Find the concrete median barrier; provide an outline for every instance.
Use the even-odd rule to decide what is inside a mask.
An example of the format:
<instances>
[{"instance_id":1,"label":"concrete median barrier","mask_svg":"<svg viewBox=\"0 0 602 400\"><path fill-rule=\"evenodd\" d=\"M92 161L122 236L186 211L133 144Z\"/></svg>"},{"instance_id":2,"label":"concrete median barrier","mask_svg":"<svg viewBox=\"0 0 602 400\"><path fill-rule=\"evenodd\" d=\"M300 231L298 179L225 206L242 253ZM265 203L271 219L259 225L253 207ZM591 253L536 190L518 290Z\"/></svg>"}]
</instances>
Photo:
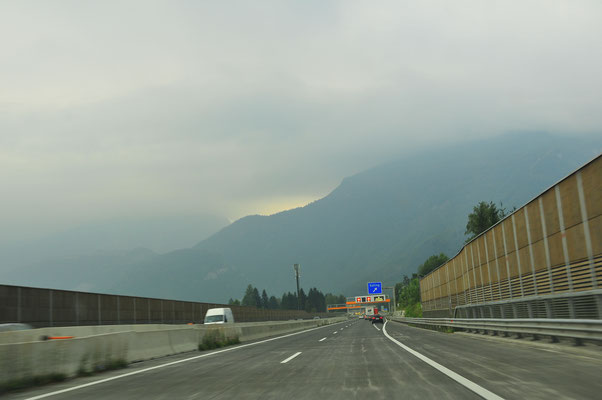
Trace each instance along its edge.
<instances>
[{"instance_id":1,"label":"concrete median barrier","mask_svg":"<svg viewBox=\"0 0 602 400\"><path fill-rule=\"evenodd\" d=\"M79 371L91 371L103 369L112 361L126 358L128 350L128 332L107 334L91 336L66 340L55 340L5 344L0 344L0 384L21 379L54 374L61 374L68 377L77 375Z\"/></svg>"},{"instance_id":2,"label":"concrete median barrier","mask_svg":"<svg viewBox=\"0 0 602 400\"><path fill-rule=\"evenodd\" d=\"M72 377L83 371L87 373L102 370L116 361L121 361L129 363L197 350L204 337L211 332L227 339L237 338L241 341L250 341L299 331L346 320L346 316L328 319L276 322L244 323L217 325L137 325L46 328L4 333L5 337L0 342L0 385L17 380L52 374L61 374L67 377ZM60 340L38 340L43 336L56 336L76 336L72 339Z\"/></svg>"},{"instance_id":3,"label":"concrete median barrier","mask_svg":"<svg viewBox=\"0 0 602 400\"><path fill-rule=\"evenodd\" d=\"M77 338L120 332L130 332L128 331L140 332L166 330L185 327L192 327L192 325L145 324L133 324L129 325L110 325L88 326L58 327L33 329L16 331L0 332L0 344L18 343L38 341L45 336L51 337L62 336L71 336Z\"/></svg>"}]
</instances>

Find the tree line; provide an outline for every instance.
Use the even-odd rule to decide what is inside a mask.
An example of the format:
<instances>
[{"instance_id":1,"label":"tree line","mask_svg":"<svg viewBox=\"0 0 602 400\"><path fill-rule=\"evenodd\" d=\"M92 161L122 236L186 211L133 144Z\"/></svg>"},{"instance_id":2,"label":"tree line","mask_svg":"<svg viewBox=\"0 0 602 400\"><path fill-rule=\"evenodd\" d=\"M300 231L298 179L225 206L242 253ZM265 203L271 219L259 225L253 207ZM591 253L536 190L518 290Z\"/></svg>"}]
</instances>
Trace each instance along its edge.
<instances>
[{"instance_id":1,"label":"tree line","mask_svg":"<svg viewBox=\"0 0 602 400\"><path fill-rule=\"evenodd\" d=\"M299 308L308 312L326 312L326 308L327 304L343 304L347 301L344 295L335 295L331 293L324 294L316 288L310 288L307 295L302 287L299 291L299 298L296 293L286 292L279 298L273 296L269 296L264 288L260 293L257 288L249 284L246 289L244 294L242 300L234 299L230 298L228 305L235 305L250 306L265 309L297 310Z\"/></svg>"}]
</instances>

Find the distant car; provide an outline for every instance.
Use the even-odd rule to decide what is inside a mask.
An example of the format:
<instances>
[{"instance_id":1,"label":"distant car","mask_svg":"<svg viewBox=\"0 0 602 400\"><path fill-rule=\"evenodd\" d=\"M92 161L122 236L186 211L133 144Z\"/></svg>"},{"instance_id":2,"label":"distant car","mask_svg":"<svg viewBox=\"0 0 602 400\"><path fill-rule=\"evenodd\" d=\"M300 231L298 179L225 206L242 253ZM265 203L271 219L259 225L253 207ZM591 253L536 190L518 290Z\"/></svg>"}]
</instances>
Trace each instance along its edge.
<instances>
[{"instance_id":1,"label":"distant car","mask_svg":"<svg viewBox=\"0 0 602 400\"><path fill-rule=\"evenodd\" d=\"M372 321L373 325L375 323L384 323L384 319L382 315L375 315L374 317L373 315Z\"/></svg>"},{"instance_id":2,"label":"distant car","mask_svg":"<svg viewBox=\"0 0 602 400\"><path fill-rule=\"evenodd\" d=\"M318 316L314 316L313 319L320 319L320 317Z\"/></svg>"}]
</instances>

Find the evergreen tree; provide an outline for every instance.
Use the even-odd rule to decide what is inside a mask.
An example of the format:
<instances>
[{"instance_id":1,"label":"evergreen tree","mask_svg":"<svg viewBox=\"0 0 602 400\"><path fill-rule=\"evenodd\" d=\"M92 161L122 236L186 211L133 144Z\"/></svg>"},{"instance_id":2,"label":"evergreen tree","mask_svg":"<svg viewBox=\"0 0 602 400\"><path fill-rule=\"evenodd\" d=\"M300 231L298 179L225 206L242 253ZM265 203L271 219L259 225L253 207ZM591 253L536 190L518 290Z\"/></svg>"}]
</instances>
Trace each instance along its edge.
<instances>
[{"instance_id":1,"label":"evergreen tree","mask_svg":"<svg viewBox=\"0 0 602 400\"><path fill-rule=\"evenodd\" d=\"M325 309L326 305L339 304L346 304L346 297L343 295L335 295L331 293L329 293L324 296Z\"/></svg>"},{"instance_id":2,"label":"evergreen tree","mask_svg":"<svg viewBox=\"0 0 602 400\"><path fill-rule=\"evenodd\" d=\"M253 293L252 295L253 299L253 303L252 305L258 308L262 308L262 304L261 297L257 288L253 288Z\"/></svg>"},{"instance_id":3,"label":"evergreen tree","mask_svg":"<svg viewBox=\"0 0 602 400\"><path fill-rule=\"evenodd\" d=\"M507 214L506 210L500 202L500 209L493 202L487 203L482 201L473 207L473 212L469 214L466 228L465 235L470 235L466 242L470 241L491 227L504 218ZM517 210L515 206L513 210Z\"/></svg>"},{"instance_id":4,"label":"evergreen tree","mask_svg":"<svg viewBox=\"0 0 602 400\"><path fill-rule=\"evenodd\" d=\"M242 300L242 305L245 306L256 306L256 302L255 300L254 293L258 290L255 288L250 284L249 284L246 289L245 293Z\"/></svg>"},{"instance_id":5,"label":"evergreen tree","mask_svg":"<svg viewBox=\"0 0 602 400\"><path fill-rule=\"evenodd\" d=\"M279 307L278 301L276 297L271 295L268 301L268 309L278 309Z\"/></svg>"},{"instance_id":6,"label":"evergreen tree","mask_svg":"<svg viewBox=\"0 0 602 400\"><path fill-rule=\"evenodd\" d=\"M280 306L281 309L292 310L298 309L297 308L297 299L296 295L290 292L283 294Z\"/></svg>"},{"instance_id":7,"label":"evergreen tree","mask_svg":"<svg viewBox=\"0 0 602 400\"><path fill-rule=\"evenodd\" d=\"M423 277L435 269L449 260L449 259L443 252L438 255L434 255L428 258L423 264L418 267L418 275ZM404 279L404 283L409 283L409 278L406 276Z\"/></svg>"},{"instance_id":8,"label":"evergreen tree","mask_svg":"<svg viewBox=\"0 0 602 400\"><path fill-rule=\"evenodd\" d=\"M265 309L266 309L270 308L268 306L269 298L265 289L262 291L261 298L261 307Z\"/></svg>"},{"instance_id":9,"label":"evergreen tree","mask_svg":"<svg viewBox=\"0 0 602 400\"><path fill-rule=\"evenodd\" d=\"M304 310L306 305L307 297L303 289L301 288L299 292L299 309ZM297 306L294 307L297 308Z\"/></svg>"},{"instance_id":10,"label":"evergreen tree","mask_svg":"<svg viewBox=\"0 0 602 400\"><path fill-rule=\"evenodd\" d=\"M282 309L287 309L288 304L288 300L287 293L283 293L282 298L281 296L280 307Z\"/></svg>"}]
</instances>

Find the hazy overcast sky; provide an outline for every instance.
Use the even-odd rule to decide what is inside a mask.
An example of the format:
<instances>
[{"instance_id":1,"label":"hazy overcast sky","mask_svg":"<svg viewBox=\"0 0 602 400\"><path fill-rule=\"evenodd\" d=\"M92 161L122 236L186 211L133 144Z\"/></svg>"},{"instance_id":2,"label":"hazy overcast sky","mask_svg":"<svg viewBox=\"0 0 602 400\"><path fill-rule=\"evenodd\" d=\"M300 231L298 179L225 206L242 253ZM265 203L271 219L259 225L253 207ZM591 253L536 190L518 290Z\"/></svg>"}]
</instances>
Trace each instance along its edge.
<instances>
[{"instance_id":1,"label":"hazy overcast sky","mask_svg":"<svg viewBox=\"0 0 602 400\"><path fill-rule=\"evenodd\" d=\"M18 1L0 2L0 240L34 232L46 232L94 220L124 216L218 214L234 219L253 213L269 213L307 203L328 193L346 176L435 141L454 141L496 135L507 131L537 130L575 134L601 134L602 122L602 2L573 0L377 1L175 1Z\"/></svg>"}]
</instances>

